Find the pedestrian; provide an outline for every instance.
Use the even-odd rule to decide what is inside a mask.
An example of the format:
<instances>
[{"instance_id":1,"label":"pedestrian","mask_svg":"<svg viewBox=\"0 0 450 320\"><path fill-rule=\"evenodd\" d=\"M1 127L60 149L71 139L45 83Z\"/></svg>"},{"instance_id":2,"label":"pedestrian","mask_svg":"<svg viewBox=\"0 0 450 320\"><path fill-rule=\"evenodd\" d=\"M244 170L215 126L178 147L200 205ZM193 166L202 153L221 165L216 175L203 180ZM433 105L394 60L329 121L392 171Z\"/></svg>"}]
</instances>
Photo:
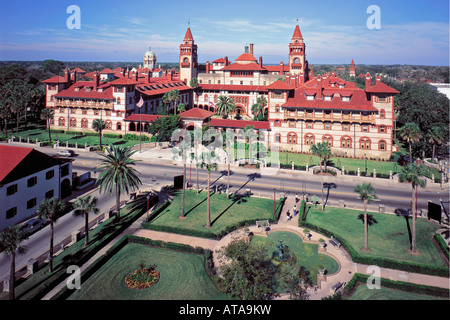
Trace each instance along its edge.
<instances>
[{"instance_id":1,"label":"pedestrian","mask_svg":"<svg viewBox=\"0 0 450 320\"><path fill-rule=\"evenodd\" d=\"M295 203L297 203L299 199L298 200L298 195L296 192L295 199Z\"/></svg>"},{"instance_id":2,"label":"pedestrian","mask_svg":"<svg viewBox=\"0 0 450 320\"><path fill-rule=\"evenodd\" d=\"M296 216L297 212L297 208L295 204L293 208L294 216Z\"/></svg>"}]
</instances>

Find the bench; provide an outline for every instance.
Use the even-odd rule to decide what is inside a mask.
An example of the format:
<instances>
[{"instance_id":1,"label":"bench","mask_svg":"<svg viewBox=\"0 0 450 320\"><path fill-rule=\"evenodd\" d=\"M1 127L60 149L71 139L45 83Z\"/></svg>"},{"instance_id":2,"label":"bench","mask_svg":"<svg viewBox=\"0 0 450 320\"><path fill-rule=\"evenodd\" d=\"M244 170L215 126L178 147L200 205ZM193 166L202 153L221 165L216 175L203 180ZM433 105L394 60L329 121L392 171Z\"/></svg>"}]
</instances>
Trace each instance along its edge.
<instances>
[{"instance_id":1,"label":"bench","mask_svg":"<svg viewBox=\"0 0 450 320\"><path fill-rule=\"evenodd\" d=\"M265 231L267 234L270 230L270 224L269 220L262 220L260 221L256 221L256 225L259 230L260 228L262 233L263 232Z\"/></svg>"},{"instance_id":2,"label":"bench","mask_svg":"<svg viewBox=\"0 0 450 320\"><path fill-rule=\"evenodd\" d=\"M337 292L346 285L344 284L346 283L341 282L339 282L337 283L330 288L330 292L333 294Z\"/></svg>"},{"instance_id":3,"label":"bench","mask_svg":"<svg viewBox=\"0 0 450 320\"><path fill-rule=\"evenodd\" d=\"M335 239L332 237L329 241L332 245L338 248L340 248L341 244Z\"/></svg>"}]
</instances>

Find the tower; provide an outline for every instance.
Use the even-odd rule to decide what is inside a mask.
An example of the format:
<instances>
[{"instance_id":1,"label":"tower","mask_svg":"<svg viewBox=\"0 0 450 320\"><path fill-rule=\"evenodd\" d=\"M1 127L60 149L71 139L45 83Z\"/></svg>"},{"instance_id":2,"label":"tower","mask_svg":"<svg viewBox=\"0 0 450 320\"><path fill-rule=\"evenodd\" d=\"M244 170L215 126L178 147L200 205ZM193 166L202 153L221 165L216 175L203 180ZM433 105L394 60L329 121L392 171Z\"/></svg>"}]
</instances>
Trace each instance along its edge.
<instances>
[{"instance_id":1,"label":"tower","mask_svg":"<svg viewBox=\"0 0 450 320\"><path fill-rule=\"evenodd\" d=\"M350 66L349 75L351 77L355 77L356 75L356 68L353 58Z\"/></svg>"},{"instance_id":2,"label":"tower","mask_svg":"<svg viewBox=\"0 0 450 320\"><path fill-rule=\"evenodd\" d=\"M155 53L149 47L149 49L144 55L144 61L143 68L147 68L152 70L156 67L157 57Z\"/></svg>"},{"instance_id":3,"label":"tower","mask_svg":"<svg viewBox=\"0 0 450 320\"><path fill-rule=\"evenodd\" d=\"M289 70L290 74L302 76L306 78L308 73L308 64L305 57L306 53L305 52L305 44L297 21L297 24L289 46Z\"/></svg>"},{"instance_id":4,"label":"tower","mask_svg":"<svg viewBox=\"0 0 450 320\"><path fill-rule=\"evenodd\" d=\"M185 81L188 86L191 79L197 77L198 56L197 55L197 46L194 41L189 25L182 44L180 46L179 68L180 72L180 80Z\"/></svg>"}]
</instances>

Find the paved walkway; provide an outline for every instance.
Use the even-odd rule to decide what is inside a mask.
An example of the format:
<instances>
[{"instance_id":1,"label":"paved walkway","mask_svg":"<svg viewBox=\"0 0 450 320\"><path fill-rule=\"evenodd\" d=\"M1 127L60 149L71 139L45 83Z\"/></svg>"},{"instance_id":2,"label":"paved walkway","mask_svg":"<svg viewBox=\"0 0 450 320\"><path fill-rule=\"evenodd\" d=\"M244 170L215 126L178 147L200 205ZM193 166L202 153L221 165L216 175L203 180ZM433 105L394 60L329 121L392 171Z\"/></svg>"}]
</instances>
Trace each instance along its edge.
<instances>
[{"instance_id":1,"label":"paved walkway","mask_svg":"<svg viewBox=\"0 0 450 320\"><path fill-rule=\"evenodd\" d=\"M146 213L133 224L101 250L80 268L81 272L97 259L104 254L111 246L125 235L130 234L141 237L168 242L181 243L196 247L201 247L213 251L214 264L216 267L220 265L217 252L226 246L235 239L245 236L244 229L237 230L227 235L218 241L214 240L149 230L139 228L146 217ZM331 289L337 282L348 283L355 273L359 273L372 275L368 265L354 263L348 253L342 247L338 248L328 243L330 239L318 233L311 231L311 235L309 239L302 240L311 243L319 243L319 239L324 239L327 244L326 249L319 249L320 253L329 255L339 263L339 268L336 273L322 277L318 282L317 286L309 290L310 300L319 300L332 294ZM450 289L450 283L449 278L445 278L414 273L392 269L380 268L382 278ZM303 238L303 228L298 227L299 213L290 219L287 215L288 210L292 215L292 209L295 202L295 195L292 194L287 196L278 224L270 226L270 232L279 231L289 231L297 234ZM58 292L67 284L64 280L60 285L55 288L42 299L47 301ZM256 226L252 226L248 229L256 235L265 235L266 232ZM287 295L282 295L279 299L288 299Z\"/></svg>"}]
</instances>

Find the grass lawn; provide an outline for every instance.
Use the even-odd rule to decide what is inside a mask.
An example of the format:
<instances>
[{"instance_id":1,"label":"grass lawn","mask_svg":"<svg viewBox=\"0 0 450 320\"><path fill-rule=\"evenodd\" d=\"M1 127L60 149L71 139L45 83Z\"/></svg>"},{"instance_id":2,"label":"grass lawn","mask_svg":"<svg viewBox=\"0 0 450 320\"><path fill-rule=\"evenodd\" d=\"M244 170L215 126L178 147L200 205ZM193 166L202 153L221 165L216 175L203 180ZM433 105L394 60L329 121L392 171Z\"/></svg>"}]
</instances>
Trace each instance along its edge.
<instances>
[{"instance_id":1,"label":"grass lawn","mask_svg":"<svg viewBox=\"0 0 450 320\"><path fill-rule=\"evenodd\" d=\"M364 213L361 211L329 207L322 211L318 208L311 207L307 217L307 222L327 230L337 235L348 243L359 255L372 257L381 258L440 267L447 267L431 238L439 227L439 225L421 218L416 219L416 239L417 249L421 255L413 255L407 251L410 247L410 230L412 230L412 221L402 216L398 216L390 214L373 213L369 213L376 222L368 228L368 242L370 253L365 253L360 250L364 245L364 227L363 220L357 217Z\"/></svg>"},{"instance_id":2,"label":"grass lawn","mask_svg":"<svg viewBox=\"0 0 450 320\"><path fill-rule=\"evenodd\" d=\"M194 191L186 190L185 201L185 219L180 219L181 209L181 191L177 192L170 205L158 214L150 219L149 224L155 227L167 227L184 229L188 235L190 231L194 232L206 233L217 235L223 234L228 227L247 220L263 220L273 218L273 200L252 197L236 198L232 198L228 199L225 194L212 193L210 199L211 225L210 229L205 228L207 220L207 193L205 190L198 194Z\"/></svg>"},{"instance_id":3,"label":"grass lawn","mask_svg":"<svg viewBox=\"0 0 450 320\"><path fill-rule=\"evenodd\" d=\"M365 285L360 285L351 296L348 300L449 300L434 296L404 291L381 287L380 289L370 289Z\"/></svg>"},{"instance_id":4,"label":"grass lawn","mask_svg":"<svg viewBox=\"0 0 450 320\"><path fill-rule=\"evenodd\" d=\"M127 244L87 280L81 284L81 290L75 290L68 300L222 300L229 299L226 295L217 291L213 283L205 271L204 257L201 255L178 252L160 248L153 248L135 244ZM125 277L137 269L140 262L144 262L147 265L156 264L156 270L160 272L160 280L153 286L144 290L129 289L125 283Z\"/></svg>"},{"instance_id":5,"label":"grass lawn","mask_svg":"<svg viewBox=\"0 0 450 320\"><path fill-rule=\"evenodd\" d=\"M253 244L269 244L268 253L271 257L273 252L277 251L278 240L282 240L284 245L288 246L291 253L295 255L300 264L305 267L308 272L309 270L309 276L313 283L317 284L318 265L321 265L327 268L327 274L332 274L338 271L339 265L334 259L327 255L318 253L318 244L304 243L300 236L291 232L281 231L271 232L268 237L258 236L253 236L251 242Z\"/></svg>"}]
</instances>

